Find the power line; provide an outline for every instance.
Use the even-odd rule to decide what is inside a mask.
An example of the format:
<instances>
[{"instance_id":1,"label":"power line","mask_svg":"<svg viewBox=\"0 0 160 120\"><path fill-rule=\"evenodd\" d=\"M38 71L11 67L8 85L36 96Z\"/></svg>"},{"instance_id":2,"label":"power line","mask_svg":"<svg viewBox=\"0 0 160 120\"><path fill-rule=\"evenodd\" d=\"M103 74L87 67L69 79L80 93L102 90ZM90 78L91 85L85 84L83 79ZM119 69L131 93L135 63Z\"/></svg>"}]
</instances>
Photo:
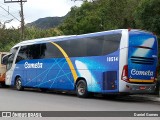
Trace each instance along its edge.
<instances>
[{"instance_id":1,"label":"power line","mask_svg":"<svg viewBox=\"0 0 160 120\"><path fill-rule=\"evenodd\" d=\"M0 3L0 4L4 6L9 7L9 9L16 11L19 11L19 9L17 9L14 7L8 6L1 2Z\"/></svg>"},{"instance_id":2,"label":"power line","mask_svg":"<svg viewBox=\"0 0 160 120\"><path fill-rule=\"evenodd\" d=\"M9 11L6 12L5 10L5 13L3 9L0 9L0 14L2 15L3 12L3 15L8 16L8 14L10 16L11 13L12 15L15 16L17 18L19 18L19 13L16 11ZM10 13L10 14L9 14L7 13L9 12ZM7 9L6 8L6 10L7 10Z\"/></svg>"},{"instance_id":3,"label":"power line","mask_svg":"<svg viewBox=\"0 0 160 120\"><path fill-rule=\"evenodd\" d=\"M2 16L8 19L11 19L7 16L2 14L0 14L0 16Z\"/></svg>"},{"instance_id":4,"label":"power line","mask_svg":"<svg viewBox=\"0 0 160 120\"><path fill-rule=\"evenodd\" d=\"M0 7L1 8L14 18L20 22L22 22L17 18L4 8L1 6Z\"/></svg>"},{"instance_id":5,"label":"power line","mask_svg":"<svg viewBox=\"0 0 160 120\"><path fill-rule=\"evenodd\" d=\"M4 9L8 11L6 12L7 14L0 14L1 17L1 20L0 21L3 22L3 21L6 21L5 19L12 19L12 18L17 18L17 19L14 20L12 20L15 21L15 20L17 21L18 18L18 21L19 21L19 10L18 7L9 6L3 3L0 1L0 6L2 6L4 9L0 9L0 13L3 13ZM11 15L11 14L13 14ZM12 16L12 15L14 15ZM8 12L9 12L9 13ZM10 13L10 14L9 14ZM7 15L8 14L8 15ZM8 15L9 15L9 16ZM14 17L13 16L14 16ZM11 24L11 23L10 24Z\"/></svg>"},{"instance_id":6,"label":"power line","mask_svg":"<svg viewBox=\"0 0 160 120\"><path fill-rule=\"evenodd\" d=\"M21 21L20 20L21 24L21 37L23 41L24 37L24 18L23 7L23 3L28 1L26 0L4 0L4 3L18 3L16 2L20 3L20 7L21 9L20 13Z\"/></svg>"}]
</instances>

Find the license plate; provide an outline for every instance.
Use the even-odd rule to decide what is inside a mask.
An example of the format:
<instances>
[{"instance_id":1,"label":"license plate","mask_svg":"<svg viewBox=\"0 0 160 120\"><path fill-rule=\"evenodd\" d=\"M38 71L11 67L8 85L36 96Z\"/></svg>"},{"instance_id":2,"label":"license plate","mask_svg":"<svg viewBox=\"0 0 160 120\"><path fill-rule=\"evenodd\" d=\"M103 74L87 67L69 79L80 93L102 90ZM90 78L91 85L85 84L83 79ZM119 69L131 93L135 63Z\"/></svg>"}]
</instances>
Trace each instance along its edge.
<instances>
[{"instance_id":1,"label":"license plate","mask_svg":"<svg viewBox=\"0 0 160 120\"><path fill-rule=\"evenodd\" d=\"M140 88L139 86L140 90L145 90L147 88L144 86L140 86Z\"/></svg>"}]
</instances>

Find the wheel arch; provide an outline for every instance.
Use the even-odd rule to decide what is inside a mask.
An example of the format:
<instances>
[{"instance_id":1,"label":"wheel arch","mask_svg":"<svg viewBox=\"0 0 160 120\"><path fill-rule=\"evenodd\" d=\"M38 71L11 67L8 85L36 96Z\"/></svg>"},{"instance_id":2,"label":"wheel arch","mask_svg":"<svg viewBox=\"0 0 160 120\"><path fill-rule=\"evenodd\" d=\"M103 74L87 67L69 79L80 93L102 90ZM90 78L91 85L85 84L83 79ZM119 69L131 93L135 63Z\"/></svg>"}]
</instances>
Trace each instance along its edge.
<instances>
[{"instance_id":1,"label":"wheel arch","mask_svg":"<svg viewBox=\"0 0 160 120\"><path fill-rule=\"evenodd\" d=\"M81 80L84 80L86 83L87 85L87 82L85 78L83 77L78 77L75 83L74 88L75 90L76 88L77 83Z\"/></svg>"},{"instance_id":2,"label":"wheel arch","mask_svg":"<svg viewBox=\"0 0 160 120\"><path fill-rule=\"evenodd\" d=\"M20 75L16 75L14 79L14 85L16 85L16 79L20 77L21 79L21 76ZM22 81L21 80L21 82L22 82Z\"/></svg>"}]
</instances>

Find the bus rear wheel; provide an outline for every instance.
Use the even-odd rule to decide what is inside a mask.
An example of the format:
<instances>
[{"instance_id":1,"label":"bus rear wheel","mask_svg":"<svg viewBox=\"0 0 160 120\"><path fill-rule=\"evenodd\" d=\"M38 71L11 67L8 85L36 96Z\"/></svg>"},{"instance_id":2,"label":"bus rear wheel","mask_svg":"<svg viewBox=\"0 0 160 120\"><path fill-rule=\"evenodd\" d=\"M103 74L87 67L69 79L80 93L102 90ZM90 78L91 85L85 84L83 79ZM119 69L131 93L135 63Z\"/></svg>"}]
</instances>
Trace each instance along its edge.
<instances>
[{"instance_id":1,"label":"bus rear wheel","mask_svg":"<svg viewBox=\"0 0 160 120\"><path fill-rule=\"evenodd\" d=\"M80 80L80 82L79 80L76 86L76 90L77 96L81 98L85 98L88 97L89 94L87 88L87 84L84 80Z\"/></svg>"},{"instance_id":2,"label":"bus rear wheel","mask_svg":"<svg viewBox=\"0 0 160 120\"><path fill-rule=\"evenodd\" d=\"M21 91L25 89L22 87L22 85L21 78L19 77L16 78L16 82L15 86L18 91Z\"/></svg>"}]
</instances>

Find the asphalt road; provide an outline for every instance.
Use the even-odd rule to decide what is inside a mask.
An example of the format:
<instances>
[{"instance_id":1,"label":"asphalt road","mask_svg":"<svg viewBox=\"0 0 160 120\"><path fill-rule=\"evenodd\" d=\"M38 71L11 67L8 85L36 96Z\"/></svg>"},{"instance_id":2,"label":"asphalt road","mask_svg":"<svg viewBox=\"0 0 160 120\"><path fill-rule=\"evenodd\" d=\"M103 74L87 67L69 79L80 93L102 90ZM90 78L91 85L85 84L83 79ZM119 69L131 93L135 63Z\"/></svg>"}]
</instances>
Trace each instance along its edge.
<instances>
[{"instance_id":1,"label":"asphalt road","mask_svg":"<svg viewBox=\"0 0 160 120\"><path fill-rule=\"evenodd\" d=\"M132 96L124 97L113 99L98 97L89 98L87 99L79 98L75 95L59 93L51 92L43 93L37 90L32 90L28 89L24 91L18 91L12 88L0 88L0 111L51 111L138 111L160 111L160 102L149 99L139 96Z\"/></svg>"},{"instance_id":2,"label":"asphalt road","mask_svg":"<svg viewBox=\"0 0 160 120\"><path fill-rule=\"evenodd\" d=\"M12 88L0 88L0 111L160 111L160 101L156 101L152 99L141 96L135 96L119 97L115 99L106 98L98 97L100 96L95 96L92 98L85 99L81 98L78 98L76 95L56 92L50 92L44 93L37 90L29 89L24 90L26 91L18 91ZM65 119L67 118L56 118L56 120L61 119L67 120ZM82 119L77 119L80 120L86 120L89 118L84 118ZM141 120L149 120L149 118L147 119L145 118ZM96 120L96 118L92 118L92 120ZM116 118L112 118L110 119L114 119ZM104 118L99 118L102 119ZM159 119L158 117L157 120Z\"/></svg>"}]
</instances>

